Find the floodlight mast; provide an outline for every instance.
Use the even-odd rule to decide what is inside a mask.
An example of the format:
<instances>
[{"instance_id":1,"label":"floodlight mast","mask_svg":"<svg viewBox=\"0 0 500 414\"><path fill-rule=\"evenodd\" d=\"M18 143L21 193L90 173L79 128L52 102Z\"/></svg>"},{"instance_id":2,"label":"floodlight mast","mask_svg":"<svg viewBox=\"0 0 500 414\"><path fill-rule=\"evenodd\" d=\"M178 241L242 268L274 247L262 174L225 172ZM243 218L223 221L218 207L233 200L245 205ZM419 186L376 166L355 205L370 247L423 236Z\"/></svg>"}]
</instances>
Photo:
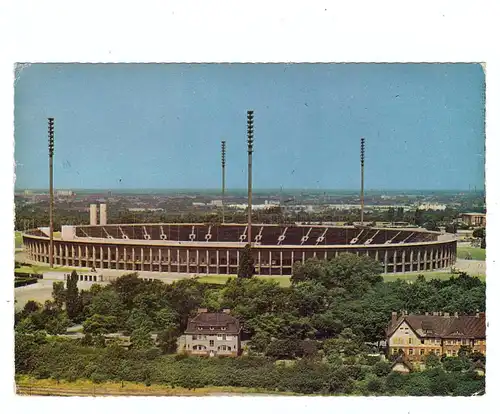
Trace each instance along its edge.
<instances>
[{"instance_id":1,"label":"floodlight mast","mask_svg":"<svg viewBox=\"0 0 500 414\"><path fill-rule=\"evenodd\" d=\"M49 240L49 267L53 269L54 261L53 248L54 216L53 212L54 202L53 175L53 166L54 144L54 118L48 118L48 139L49 161L49 195L50 199L49 210Z\"/></svg>"},{"instance_id":2,"label":"floodlight mast","mask_svg":"<svg viewBox=\"0 0 500 414\"><path fill-rule=\"evenodd\" d=\"M247 134L248 156L248 215L247 232L248 236L247 240L250 245L252 244L252 159L253 147L254 135L253 124L254 110L247 110Z\"/></svg>"},{"instance_id":3,"label":"floodlight mast","mask_svg":"<svg viewBox=\"0 0 500 414\"><path fill-rule=\"evenodd\" d=\"M225 221L225 167L226 145L226 141L222 140L224 141L221 141L221 152L222 174L222 222L224 225Z\"/></svg>"},{"instance_id":4,"label":"floodlight mast","mask_svg":"<svg viewBox=\"0 0 500 414\"><path fill-rule=\"evenodd\" d=\"M361 218L360 216L361 225L363 225L364 221L364 172L365 150L365 139L363 136L361 139L361 152L360 156L361 166L361 188L360 192L361 214Z\"/></svg>"}]
</instances>

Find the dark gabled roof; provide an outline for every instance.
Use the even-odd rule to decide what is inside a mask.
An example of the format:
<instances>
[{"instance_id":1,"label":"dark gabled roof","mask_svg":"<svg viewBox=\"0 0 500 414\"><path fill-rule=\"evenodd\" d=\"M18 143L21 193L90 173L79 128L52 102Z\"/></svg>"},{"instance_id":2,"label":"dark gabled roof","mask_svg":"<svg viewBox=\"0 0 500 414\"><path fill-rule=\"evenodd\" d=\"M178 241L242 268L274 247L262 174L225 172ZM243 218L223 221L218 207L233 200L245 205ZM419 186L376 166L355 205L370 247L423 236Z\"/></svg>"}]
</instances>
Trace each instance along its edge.
<instances>
[{"instance_id":1,"label":"dark gabled roof","mask_svg":"<svg viewBox=\"0 0 500 414\"><path fill-rule=\"evenodd\" d=\"M187 334L214 334L218 333L233 334L238 334L240 331L240 324L238 319L226 313L212 313L204 312L199 314L188 322L187 328L185 332Z\"/></svg>"},{"instance_id":2,"label":"dark gabled roof","mask_svg":"<svg viewBox=\"0 0 500 414\"><path fill-rule=\"evenodd\" d=\"M406 322L410 327L419 337L442 338L486 338L486 326L484 314L476 316L454 316L432 315L403 315L398 318L394 324L390 323L387 332L390 337L402 323Z\"/></svg>"}]
</instances>

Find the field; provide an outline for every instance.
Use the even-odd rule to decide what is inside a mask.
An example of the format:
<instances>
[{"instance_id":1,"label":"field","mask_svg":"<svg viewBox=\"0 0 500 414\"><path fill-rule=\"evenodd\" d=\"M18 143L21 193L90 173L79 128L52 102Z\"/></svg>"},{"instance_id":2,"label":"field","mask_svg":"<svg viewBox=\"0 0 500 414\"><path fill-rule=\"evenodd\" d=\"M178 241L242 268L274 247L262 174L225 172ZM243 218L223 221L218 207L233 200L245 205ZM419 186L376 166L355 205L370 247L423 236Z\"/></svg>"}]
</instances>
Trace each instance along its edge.
<instances>
[{"instance_id":1,"label":"field","mask_svg":"<svg viewBox=\"0 0 500 414\"><path fill-rule=\"evenodd\" d=\"M237 277L234 275L208 275L206 276L202 276L197 279L200 283L221 284L225 284L228 279ZM289 276L258 276L259 279L266 280L270 280L278 282L281 287L286 287L290 286L290 280Z\"/></svg>"},{"instance_id":2,"label":"field","mask_svg":"<svg viewBox=\"0 0 500 414\"><path fill-rule=\"evenodd\" d=\"M16 379L17 393L23 395L84 396L94 396L103 395L124 396L128 395L141 396L207 396L244 395L249 394L254 395L297 395L290 392L284 392L280 393L254 388L230 387L208 387L196 389L190 389L154 384L147 386L141 383L127 382L107 382L96 384L90 381L84 380L78 380L73 382L59 381L52 379L36 379L26 376L20 376Z\"/></svg>"},{"instance_id":3,"label":"field","mask_svg":"<svg viewBox=\"0 0 500 414\"><path fill-rule=\"evenodd\" d=\"M382 275L386 282L394 281L398 279L409 281L415 281L420 273L428 280L433 279L448 280L453 274L449 271L437 271L435 272L423 272L417 273L417 272L401 274L401 273L395 275L391 274L386 274ZM223 284L230 278L234 278L237 276L219 275L209 275L198 278L198 281L202 283ZM286 287L290 286L290 276L255 276L260 279L277 281L281 287ZM478 274L477 276L480 280L485 281L485 275Z\"/></svg>"},{"instance_id":4,"label":"field","mask_svg":"<svg viewBox=\"0 0 500 414\"><path fill-rule=\"evenodd\" d=\"M77 272L84 272L90 270L86 268L77 268L61 266L55 266L51 269L49 265L39 264L34 264L32 265L28 265L19 267L15 269L15 273L31 273L42 274L46 272L70 272L73 270L77 270Z\"/></svg>"},{"instance_id":5,"label":"field","mask_svg":"<svg viewBox=\"0 0 500 414\"><path fill-rule=\"evenodd\" d=\"M480 260L485 261L486 259L486 249L477 248L477 247L458 246L457 249L457 258L461 259L465 259L467 256L467 254L470 254L472 260Z\"/></svg>"}]
</instances>

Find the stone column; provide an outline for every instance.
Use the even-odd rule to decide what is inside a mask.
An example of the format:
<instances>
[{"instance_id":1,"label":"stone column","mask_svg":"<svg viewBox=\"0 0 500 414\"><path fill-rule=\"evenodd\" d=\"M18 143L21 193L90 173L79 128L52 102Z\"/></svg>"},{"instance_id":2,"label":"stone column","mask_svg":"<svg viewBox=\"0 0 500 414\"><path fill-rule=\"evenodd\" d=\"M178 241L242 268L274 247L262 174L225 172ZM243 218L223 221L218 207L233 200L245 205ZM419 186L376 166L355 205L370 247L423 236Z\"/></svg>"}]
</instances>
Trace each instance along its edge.
<instances>
[{"instance_id":1,"label":"stone column","mask_svg":"<svg viewBox=\"0 0 500 414\"><path fill-rule=\"evenodd\" d=\"M69 253L69 249L68 245L65 244L64 247L64 259L62 263L67 266L69 265L69 257L68 259Z\"/></svg>"},{"instance_id":2,"label":"stone column","mask_svg":"<svg viewBox=\"0 0 500 414\"><path fill-rule=\"evenodd\" d=\"M375 259L378 263L379 259L379 252L377 249L375 252Z\"/></svg>"},{"instance_id":3,"label":"stone column","mask_svg":"<svg viewBox=\"0 0 500 414\"><path fill-rule=\"evenodd\" d=\"M261 274L262 270L261 256L261 252L259 249L258 254L258 260L259 274Z\"/></svg>"},{"instance_id":4,"label":"stone column","mask_svg":"<svg viewBox=\"0 0 500 414\"><path fill-rule=\"evenodd\" d=\"M403 250L402 255L402 273L405 273L406 271L405 267L406 263L405 261L406 257L405 258L406 254L405 250Z\"/></svg>"},{"instance_id":5,"label":"stone column","mask_svg":"<svg viewBox=\"0 0 500 414\"><path fill-rule=\"evenodd\" d=\"M112 263L111 254L111 248L112 247L108 246L108 269L111 269L112 267L111 261Z\"/></svg>"},{"instance_id":6,"label":"stone column","mask_svg":"<svg viewBox=\"0 0 500 414\"><path fill-rule=\"evenodd\" d=\"M216 273L219 274L220 274L219 264L220 256L219 250L217 248L216 255Z\"/></svg>"},{"instance_id":7,"label":"stone column","mask_svg":"<svg viewBox=\"0 0 500 414\"><path fill-rule=\"evenodd\" d=\"M92 260L93 266L95 269L96 265L96 251L95 246L92 246Z\"/></svg>"},{"instance_id":8,"label":"stone column","mask_svg":"<svg viewBox=\"0 0 500 414\"><path fill-rule=\"evenodd\" d=\"M410 252L410 272L413 272L414 256L413 248Z\"/></svg>"},{"instance_id":9,"label":"stone column","mask_svg":"<svg viewBox=\"0 0 500 414\"><path fill-rule=\"evenodd\" d=\"M124 260L124 269L127 270L128 270L128 265L127 250L125 246L124 247L124 252L123 256Z\"/></svg>"},{"instance_id":10,"label":"stone column","mask_svg":"<svg viewBox=\"0 0 500 414\"><path fill-rule=\"evenodd\" d=\"M196 252L196 272L198 273L200 272L199 263L199 250L197 247Z\"/></svg>"},{"instance_id":11,"label":"stone column","mask_svg":"<svg viewBox=\"0 0 500 414\"><path fill-rule=\"evenodd\" d=\"M429 268L429 266L427 258L428 257L428 253L427 246L424 251L424 269L422 270L428 270Z\"/></svg>"},{"instance_id":12,"label":"stone column","mask_svg":"<svg viewBox=\"0 0 500 414\"><path fill-rule=\"evenodd\" d=\"M396 273L397 269L397 250L394 250L393 255L393 273Z\"/></svg>"},{"instance_id":13,"label":"stone column","mask_svg":"<svg viewBox=\"0 0 500 414\"><path fill-rule=\"evenodd\" d=\"M282 277L283 273L283 253L284 252L280 251L280 274Z\"/></svg>"},{"instance_id":14,"label":"stone column","mask_svg":"<svg viewBox=\"0 0 500 414\"><path fill-rule=\"evenodd\" d=\"M134 272L136 269L136 264L135 247L132 247L131 260L132 258L132 268Z\"/></svg>"},{"instance_id":15,"label":"stone column","mask_svg":"<svg viewBox=\"0 0 500 414\"><path fill-rule=\"evenodd\" d=\"M104 266L103 265L103 248L104 247L100 246L100 267L102 270Z\"/></svg>"},{"instance_id":16,"label":"stone column","mask_svg":"<svg viewBox=\"0 0 500 414\"><path fill-rule=\"evenodd\" d=\"M168 272L171 272L171 263L172 255L170 246L167 250L167 260Z\"/></svg>"},{"instance_id":17,"label":"stone column","mask_svg":"<svg viewBox=\"0 0 500 414\"><path fill-rule=\"evenodd\" d=\"M302 251L302 264L306 263L305 262L305 251Z\"/></svg>"},{"instance_id":18,"label":"stone column","mask_svg":"<svg viewBox=\"0 0 500 414\"><path fill-rule=\"evenodd\" d=\"M433 270L434 268L433 257L434 259L433 255L434 251L433 253L433 248L431 248L430 253L430 270Z\"/></svg>"},{"instance_id":19,"label":"stone column","mask_svg":"<svg viewBox=\"0 0 500 414\"><path fill-rule=\"evenodd\" d=\"M386 249L384 253L384 273L388 273L388 250Z\"/></svg>"},{"instance_id":20,"label":"stone column","mask_svg":"<svg viewBox=\"0 0 500 414\"><path fill-rule=\"evenodd\" d=\"M417 270L420 271L421 269L421 250L419 249L417 253Z\"/></svg>"},{"instance_id":21,"label":"stone column","mask_svg":"<svg viewBox=\"0 0 500 414\"><path fill-rule=\"evenodd\" d=\"M161 248L158 248L159 270L161 273L163 269L162 266L162 260L163 260L162 256L162 252Z\"/></svg>"},{"instance_id":22,"label":"stone column","mask_svg":"<svg viewBox=\"0 0 500 414\"><path fill-rule=\"evenodd\" d=\"M210 263L209 250L206 250L206 273L209 274L210 272Z\"/></svg>"},{"instance_id":23,"label":"stone column","mask_svg":"<svg viewBox=\"0 0 500 414\"><path fill-rule=\"evenodd\" d=\"M269 275L272 275L272 253L273 252L269 251Z\"/></svg>"},{"instance_id":24,"label":"stone column","mask_svg":"<svg viewBox=\"0 0 500 414\"><path fill-rule=\"evenodd\" d=\"M186 261L187 265L186 268L187 273L190 273L191 271L190 253L189 247L186 251Z\"/></svg>"},{"instance_id":25,"label":"stone column","mask_svg":"<svg viewBox=\"0 0 500 414\"><path fill-rule=\"evenodd\" d=\"M226 274L230 274L230 254L228 249L226 252L226 261L227 263Z\"/></svg>"},{"instance_id":26,"label":"stone column","mask_svg":"<svg viewBox=\"0 0 500 414\"><path fill-rule=\"evenodd\" d=\"M177 272L180 273L180 249L177 249Z\"/></svg>"},{"instance_id":27,"label":"stone column","mask_svg":"<svg viewBox=\"0 0 500 414\"><path fill-rule=\"evenodd\" d=\"M117 245L115 248L115 269L119 269L119 249Z\"/></svg>"},{"instance_id":28,"label":"stone column","mask_svg":"<svg viewBox=\"0 0 500 414\"><path fill-rule=\"evenodd\" d=\"M292 249L291 254L291 263L293 269L294 261L294 252Z\"/></svg>"},{"instance_id":29,"label":"stone column","mask_svg":"<svg viewBox=\"0 0 500 414\"><path fill-rule=\"evenodd\" d=\"M141 271L144 271L144 249L142 246L140 249L141 268Z\"/></svg>"},{"instance_id":30,"label":"stone column","mask_svg":"<svg viewBox=\"0 0 500 414\"><path fill-rule=\"evenodd\" d=\"M150 270L151 272L155 270L154 269L153 262L154 264L153 255L153 250L151 247L149 250L150 266Z\"/></svg>"}]
</instances>

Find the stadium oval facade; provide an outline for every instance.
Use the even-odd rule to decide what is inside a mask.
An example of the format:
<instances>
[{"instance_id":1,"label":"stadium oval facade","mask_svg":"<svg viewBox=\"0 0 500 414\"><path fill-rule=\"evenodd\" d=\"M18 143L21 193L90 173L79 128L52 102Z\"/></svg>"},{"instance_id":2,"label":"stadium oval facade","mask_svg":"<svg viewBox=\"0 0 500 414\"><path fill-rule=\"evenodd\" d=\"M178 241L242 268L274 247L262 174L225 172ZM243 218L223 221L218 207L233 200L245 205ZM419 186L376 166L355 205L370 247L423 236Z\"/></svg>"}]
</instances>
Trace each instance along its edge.
<instances>
[{"instance_id":1,"label":"stadium oval facade","mask_svg":"<svg viewBox=\"0 0 500 414\"><path fill-rule=\"evenodd\" d=\"M114 224L110 225L95 225L63 226L60 238L54 238L54 265L104 269L201 274L237 274L241 251L247 243L247 226L242 224ZM346 252L369 256L381 263L385 273L400 273L443 269L452 266L456 260L456 240L443 240L439 233L418 229L404 229L348 226L252 224L252 251L257 275L291 275L294 262L305 262L308 258L329 259ZM27 230L23 235L23 241L28 258L36 262L49 263L49 242L48 229Z\"/></svg>"}]
</instances>

